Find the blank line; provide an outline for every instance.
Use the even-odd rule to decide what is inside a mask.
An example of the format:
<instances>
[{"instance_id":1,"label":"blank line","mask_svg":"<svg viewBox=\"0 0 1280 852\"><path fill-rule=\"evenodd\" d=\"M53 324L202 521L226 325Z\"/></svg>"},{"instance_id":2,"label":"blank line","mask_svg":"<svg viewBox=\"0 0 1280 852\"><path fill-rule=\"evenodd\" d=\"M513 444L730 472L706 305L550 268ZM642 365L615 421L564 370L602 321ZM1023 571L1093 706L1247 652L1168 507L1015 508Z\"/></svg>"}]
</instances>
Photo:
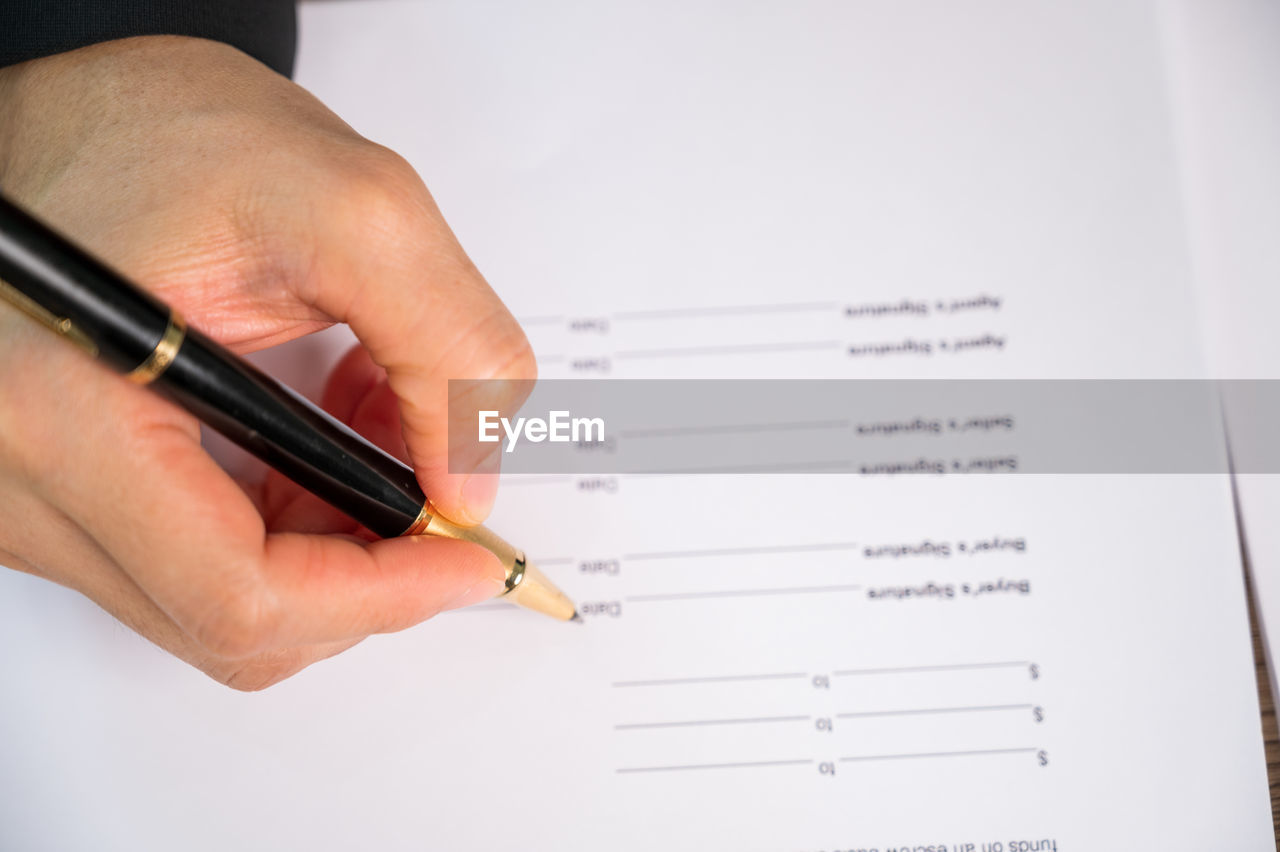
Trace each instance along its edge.
<instances>
[{"instance_id":1,"label":"blank line","mask_svg":"<svg viewBox=\"0 0 1280 852\"><path fill-rule=\"evenodd\" d=\"M1030 709L1035 705L1029 704L1007 704L1003 705L969 706L963 707L929 708L877 711L840 713L835 717L845 719L919 715L1008 710L1025 710Z\"/></svg>"},{"instance_id":2,"label":"blank line","mask_svg":"<svg viewBox=\"0 0 1280 852\"><path fill-rule=\"evenodd\" d=\"M832 676L849 676L877 674L928 672L1013 667L1019 667L1031 665L1029 661L1009 661L1005 662L976 663L887 668L856 669L833 671Z\"/></svg>"},{"instance_id":3,"label":"blank line","mask_svg":"<svg viewBox=\"0 0 1280 852\"><path fill-rule=\"evenodd\" d=\"M649 552L623 555L625 560L647 560L760 554L827 551L853 549L857 547L857 542L835 542L795 545L744 547L700 550Z\"/></svg>"},{"instance_id":4,"label":"blank line","mask_svg":"<svg viewBox=\"0 0 1280 852\"><path fill-rule=\"evenodd\" d=\"M539 566L564 565L573 563L574 559L570 557L555 557L557 558L537 559L533 560L534 563Z\"/></svg>"},{"instance_id":5,"label":"blank line","mask_svg":"<svg viewBox=\"0 0 1280 852\"><path fill-rule=\"evenodd\" d=\"M845 459L832 460L800 461L759 464L736 464L708 467L678 468L664 468L629 472L632 475L657 475L662 476L700 474L739 474L766 472L795 473L803 471L839 469L847 469L852 467L852 461Z\"/></svg>"},{"instance_id":6,"label":"blank line","mask_svg":"<svg viewBox=\"0 0 1280 852\"><path fill-rule=\"evenodd\" d=\"M541 364L560 363L566 361L568 357L567 355L560 354L556 355L536 356L537 363Z\"/></svg>"},{"instance_id":7,"label":"blank line","mask_svg":"<svg viewBox=\"0 0 1280 852\"><path fill-rule=\"evenodd\" d=\"M759 761L749 762L709 764L639 767L627 767L615 769L616 773L635 773L707 769L722 769L813 764L813 759L797 759L793 760Z\"/></svg>"},{"instance_id":8,"label":"blank line","mask_svg":"<svg viewBox=\"0 0 1280 852\"><path fill-rule=\"evenodd\" d=\"M772 680L807 678L808 674L803 672L781 673L692 677L678 678L638 680L613 682L610 686L617 687L635 687L677 685Z\"/></svg>"},{"instance_id":9,"label":"blank line","mask_svg":"<svg viewBox=\"0 0 1280 852\"><path fill-rule=\"evenodd\" d=\"M542 315L544 316L518 317L517 320L521 325L542 325L563 323L566 318L562 315Z\"/></svg>"},{"instance_id":10,"label":"blank line","mask_svg":"<svg viewBox=\"0 0 1280 852\"><path fill-rule=\"evenodd\" d=\"M705 434L742 433L773 431L789 431L815 429L846 428L851 426L851 420L821 420L774 423L756 423L685 427L658 428L620 431L619 436L627 438L671 437L675 436Z\"/></svg>"},{"instance_id":11,"label":"blank line","mask_svg":"<svg viewBox=\"0 0 1280 852\"><path fill-rule=\"evenodd\" d=\"M803 342L747 344L720 346L638 350L617 351L616 357L623 358L676 357L727 354L747 354L760 352L801 351L841 348L843 344L838 341L822 341L816 342L807 341Z\"/></svg>"},{"instance_id":12,"label":"blank line","mask_svg":"<svg viewBox=\"0 0 1280 852\"><path fill-rule=\"evenodd\" d=\"M762 596L777 595L854 591L863 588L859 585L833 585L829 586L793 587L785 588L730 590L631 596L625 599L629 602L651 602L724 597Z\"/></svg>"},{"instance_id":13,"label":"blank line","mask_svg":"<svg viewBox=\"0 0 1280 852\"><path fill-rule=\"evenodd\" d=\"M751 314L835 310L839 303L829 302L820 303L797 303L762 305L719 306L711 307L628 311L614 314L614 319L631 320L662 319Z\"/></svg>"},{"instance_id":14,"label":"blank line","mask_svg":"<svg viewBox=\"0 0 1280 852\"><path fill-rule=\"evenodd\" d=\"M813 717L806 715L785 716L704 720L618 724L613 727L617 730L624 730L700 726L734 724L807 721Z\"/></svg>"},{"instance_id":15,"label":"blank line","mask_svg":"<svg viewBox=\"0 0 1280 852\"><path fill-rule=\"evenodd\" d=\"M926 753L852 756L838 758L842 762L853 762L924 758L931 758L965 756L1022 753L1036 752L1037 748L1017 748Z\"/></svg>"},{"instance_id":16,"label":"blank line","mask_svg":"<svg viewBox=\"0 0 1280 852\"><path fill-rule=\"evenodd\" d=\"M805 462L776 462L769 464L727 464L717 467L661 467L618 472L616 476L624 476L641 480L660 480L660 478L676 476L697 476L703 473L805 473L837 470L846 471L855 465L848 459L823 459L823 461Z\"/></svg>"}]
</instances>

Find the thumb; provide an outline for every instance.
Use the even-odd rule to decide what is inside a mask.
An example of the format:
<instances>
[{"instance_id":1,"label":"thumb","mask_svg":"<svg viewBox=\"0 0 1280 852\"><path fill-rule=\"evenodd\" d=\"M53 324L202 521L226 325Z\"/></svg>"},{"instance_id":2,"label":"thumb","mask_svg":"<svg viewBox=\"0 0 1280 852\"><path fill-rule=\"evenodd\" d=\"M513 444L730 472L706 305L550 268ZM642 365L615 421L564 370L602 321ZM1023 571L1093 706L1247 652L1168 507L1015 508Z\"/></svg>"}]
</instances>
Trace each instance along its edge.
<instances>
[{"instance_id":1,"label":"thumb","mask_svg":"<svg viewBox=\"0 0 1280 852\"><path fill-rule=\"evenodd\" d=\"M399 156L373 146L371 155L353 179L348 175L337 195L328 197L314 238L318 252L302 298L330 316L349 325L377 364L386 371L388 385L398 400L404 440L419 483L432 503L449 518L463 524L480 523L489 513L496 493L499 458L496 450L484 456L449 456L450 379L493 380L481 386L457 382L458 393L484 394L480 407L512 413L526 398L537 370L533 353L520 326L463 251L416 173ZM476 409L478 400L471 398L457 410Z\"/></svg>"}]
</instances>

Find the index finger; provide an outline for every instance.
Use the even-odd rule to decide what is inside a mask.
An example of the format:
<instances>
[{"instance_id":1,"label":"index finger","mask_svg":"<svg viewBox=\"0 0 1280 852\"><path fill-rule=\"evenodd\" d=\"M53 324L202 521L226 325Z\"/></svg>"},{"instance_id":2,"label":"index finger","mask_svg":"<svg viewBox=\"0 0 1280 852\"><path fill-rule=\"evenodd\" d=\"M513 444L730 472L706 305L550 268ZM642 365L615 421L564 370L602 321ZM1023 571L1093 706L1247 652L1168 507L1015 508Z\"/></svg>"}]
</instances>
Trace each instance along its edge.
<instances>
[{"instance_id":1,"label":"index finger","mask_svg":"<svg viewBox=\"0 0 1280 852\"><path fill-rule=\"evenodd\" d=\"M449 437L450 379L485 380L486 407L512 413L523 400L537 371L533 353L518 323L463 251L416 173L402 159L372 145L357 167L327 172L324 179L333 182L331 197L345 200L320 218L319 233L308 235L320 248L309 278L300 285L299 296L310 305L351 326L376 363L386 371L388 383L399 400L405 442L421 487L440 512L461 523L478 523L487 516L495 494L499 455L496 449L486 457L453 459L460 471L451 473ZM462 392L475 393L475 384Z\"/></svg>"}]
</instances>

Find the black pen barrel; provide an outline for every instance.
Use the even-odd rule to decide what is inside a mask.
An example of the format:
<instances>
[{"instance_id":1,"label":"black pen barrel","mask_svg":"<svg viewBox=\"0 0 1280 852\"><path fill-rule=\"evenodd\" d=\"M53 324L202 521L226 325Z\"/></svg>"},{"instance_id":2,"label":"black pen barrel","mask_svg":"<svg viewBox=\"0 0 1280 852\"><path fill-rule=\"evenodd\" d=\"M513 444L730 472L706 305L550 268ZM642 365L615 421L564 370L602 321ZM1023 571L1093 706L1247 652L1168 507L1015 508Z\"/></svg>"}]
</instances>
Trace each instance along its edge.
<instances>
[{"instance_id":1,"label":"black pen barrel","mask_svg":"<svg viewBox=\"0 0 1280 852\"><path fill-rule=\"evenodd\" d=\"M296 393L193 329L189 330L172 363L159 377L154 386L218 432L385 538L397 536L413 525L426 500L411 469Z\"/></svg>"},{"instance_id":2,"label":"black pen barrel","mask_svg":"<svg viewBox=\"0 0 1280 852\"><path fill-rule=\"evenodd\" d=\"M159 300L130 283L0 195L0 279L67 325L54 331L75 330L94 343L98 357L117 370L128 371L144 361L157 346L167 326L171 310Z\"/></svg>"},{"instance_id":3,"label":"black pen barrel","mask_svg":"<svg viewBox=\"0 0 1280 852\"><path fill-rule=\"evenodd\" d=\"M317 407L194 329L186 329L168 306L96 260L0 196L0 278L4 296L53 329L91 349L110 366L159 391L235 443L383 537L398 536L414 525L426 501L411 469Z\"/></svg>"}]
</instances>

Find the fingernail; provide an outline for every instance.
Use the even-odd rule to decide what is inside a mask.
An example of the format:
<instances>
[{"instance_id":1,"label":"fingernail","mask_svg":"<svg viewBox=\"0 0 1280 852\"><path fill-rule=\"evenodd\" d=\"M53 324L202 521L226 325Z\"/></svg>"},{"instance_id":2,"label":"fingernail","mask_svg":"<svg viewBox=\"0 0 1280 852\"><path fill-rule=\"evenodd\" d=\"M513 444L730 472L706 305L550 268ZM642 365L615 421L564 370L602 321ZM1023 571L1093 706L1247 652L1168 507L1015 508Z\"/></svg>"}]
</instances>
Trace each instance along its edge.
<instances>
[{"instance_id":1,"label":"fingernail","mask_svg":"<svg viewBox=\"0 0 1280 852\"><path fill-rule=\"evenodd\" d=\"M441 610L451 610L465 607L485 601L494 597L505 589L504 581L490 577L486 577L479 580L459 596L444 606Z\"/></svg>"},{"instance_id":2,"label":"fingernail","mask_svg":"<svg viewBox=\"0 0 1280 852\"><path fill-rule=\"evenodd\" d=\"M462 508L471 523L481 523L489 514L495 501L498 487L498 477L497 473L499 462L497 455L490 455L484 459L462 484L460 495Z\"/></svg>"}]
</instances>

